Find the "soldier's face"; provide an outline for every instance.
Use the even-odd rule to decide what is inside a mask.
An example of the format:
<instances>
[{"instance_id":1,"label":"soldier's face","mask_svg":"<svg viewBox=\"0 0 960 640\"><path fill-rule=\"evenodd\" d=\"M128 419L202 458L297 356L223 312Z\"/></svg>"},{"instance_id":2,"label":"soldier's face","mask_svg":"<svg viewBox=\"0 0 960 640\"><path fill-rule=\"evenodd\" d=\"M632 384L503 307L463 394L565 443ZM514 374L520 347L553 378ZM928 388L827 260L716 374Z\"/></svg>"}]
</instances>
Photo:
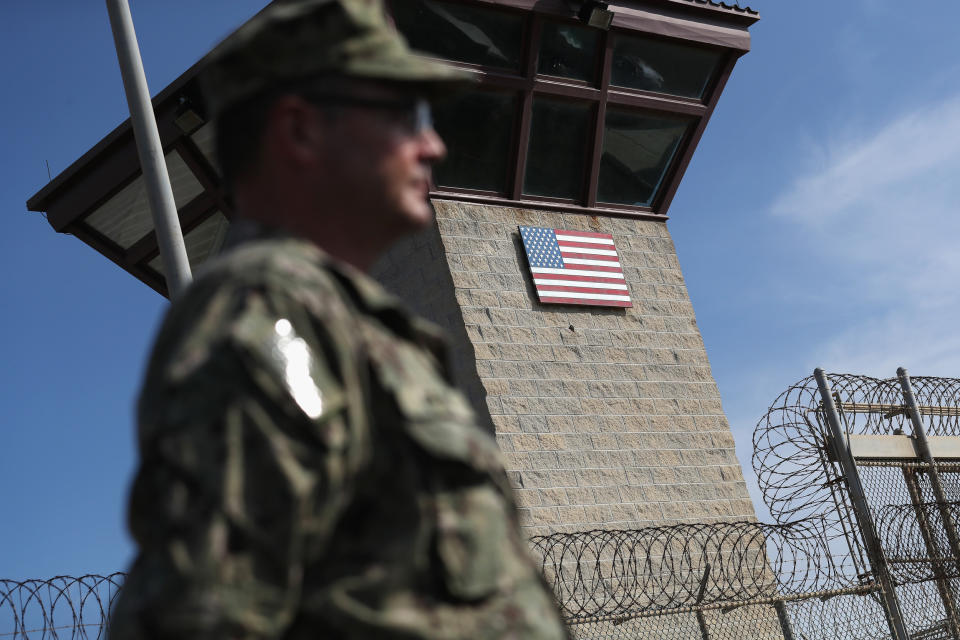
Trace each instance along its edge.
<instances>
[{"instance_id":1,"label":"soldier's face","mask_svg":"<svg viewBox=\"0 0 960 640\"><path fill-rule=\"evenodd\" d=\"M381 232L395 236L428 225L433 217L428 195L432 184L431 165L445 157L446 148L430 123L425 103L419 102L413 96L377 87L363 87L351 93L355 103L345 100L343 106L337 108L328 131L330 179L333 188L349 201L352 214L366 218L373 233Z\"/></svg>"}]
</instances>

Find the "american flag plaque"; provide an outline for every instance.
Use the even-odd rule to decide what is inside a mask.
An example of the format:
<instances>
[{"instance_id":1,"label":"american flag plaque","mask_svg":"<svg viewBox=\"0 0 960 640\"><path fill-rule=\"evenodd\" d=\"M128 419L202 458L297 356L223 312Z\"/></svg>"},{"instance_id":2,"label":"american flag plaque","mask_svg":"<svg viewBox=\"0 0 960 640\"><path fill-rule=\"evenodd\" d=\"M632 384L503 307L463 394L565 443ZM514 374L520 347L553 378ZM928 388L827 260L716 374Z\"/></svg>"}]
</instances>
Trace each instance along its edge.
<instances>
[{"instance_id":1,"label":"american flag plaque","mask_svg":"<svg viewBox=\"0 0 960 640\"><path fill-rule=\"evenodd\" d=\"M546 304L568 304L625 307L633 307L612 236L608 234L524 226L519 226L520 232L534 284L540 302Z\"/></svg>"}]
</instances>

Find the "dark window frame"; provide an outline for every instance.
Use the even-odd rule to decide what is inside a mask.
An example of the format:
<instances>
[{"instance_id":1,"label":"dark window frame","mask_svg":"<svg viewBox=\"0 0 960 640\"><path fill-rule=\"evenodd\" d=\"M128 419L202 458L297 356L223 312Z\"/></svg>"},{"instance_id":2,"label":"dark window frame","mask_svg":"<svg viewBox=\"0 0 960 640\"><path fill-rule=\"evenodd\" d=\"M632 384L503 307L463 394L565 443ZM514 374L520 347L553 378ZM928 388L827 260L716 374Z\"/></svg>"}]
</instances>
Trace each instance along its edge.
<instances>
[{"instance_id":1,"label":"dark window frame","mask_svg":"<svg viewBox=\"0 0 960 640\"><path fill-rule=\"evenodd\" d=\"M544 21L551 21L583 25L569 11L547 4L538 3L536 7L524 0L441 0L448 3L474 6L520 15L524 21L520 70L516 74L504 69L437 58L441 62L469 73L476 79L479 91L485 89L516 92L517 112L506 166L507 178L504 192L497 192L436 185L430 195L435 198L587 213L597 213L664 218L706 125L736 61L747 50L725 46L715 42L670 37L647 31L634 24L621 24L601 33L597 58L598 70L595 83L537 73L537 62ZM655 116L661 114L690 118L690 126L680 141L650 206L597 202L597 196L607 104ZM570 199L523 194L533 101L537 95L592 103L584 171L584 187L580 199ZM700 99L610 85L614 39L617 34L642 35L648 38L718 51L721 55Z\"/></svg>"}]
</instances>

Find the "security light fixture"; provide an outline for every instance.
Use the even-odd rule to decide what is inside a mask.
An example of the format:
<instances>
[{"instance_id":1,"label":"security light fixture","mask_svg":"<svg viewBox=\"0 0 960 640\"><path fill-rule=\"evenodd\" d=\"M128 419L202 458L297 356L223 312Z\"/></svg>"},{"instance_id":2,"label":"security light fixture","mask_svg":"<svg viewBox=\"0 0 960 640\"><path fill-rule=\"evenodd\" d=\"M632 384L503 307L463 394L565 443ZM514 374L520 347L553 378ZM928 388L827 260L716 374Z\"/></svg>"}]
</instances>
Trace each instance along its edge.
<instances>
[{"instance_id":1,"label":"security light fixture","mask_svg":"<svg viewBox=\"0 0 960 640\"><path fill-rule=\"evenodd\" d=\"M614 16L613 12L609 10L607 3L599 0L585 0L581 6L577 16L590 26L604 30L609 30L611 24Z\"/></svg>"},{"instance_id":2,"label":"security light fixture","mask_svg":"<svg viewBox=\"0 0 960 640\"><path fill-rule=\"evenodd\" d=\"M181 96L174 117L174 123L184 134L189 135L201 127L205 122L203 117L194 106L191 100L185 96Z\"/></svg>"}]
</instances>

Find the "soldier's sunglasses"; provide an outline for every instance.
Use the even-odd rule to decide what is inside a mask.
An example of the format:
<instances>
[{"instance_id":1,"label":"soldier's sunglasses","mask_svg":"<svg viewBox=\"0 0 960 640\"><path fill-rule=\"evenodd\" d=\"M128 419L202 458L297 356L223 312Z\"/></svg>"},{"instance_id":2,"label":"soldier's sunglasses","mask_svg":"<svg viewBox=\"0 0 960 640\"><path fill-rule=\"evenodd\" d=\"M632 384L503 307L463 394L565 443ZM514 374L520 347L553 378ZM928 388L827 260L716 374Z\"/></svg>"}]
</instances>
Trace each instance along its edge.
<instances>
[{"instance_id":1,"label":"soldier's sunglasses","mask_svg":"<svg viewBox=\"0 0 960 640\"><path fill-rule=\"evenodd\" d=\"M433 128L432 110L429 102L424 99L384 99L309 92L303 96L319 106L329 105L336 106L340 105L354 107L384 110L390 112L406 133L415 136Z\"/></svg>"}]
</instances>

